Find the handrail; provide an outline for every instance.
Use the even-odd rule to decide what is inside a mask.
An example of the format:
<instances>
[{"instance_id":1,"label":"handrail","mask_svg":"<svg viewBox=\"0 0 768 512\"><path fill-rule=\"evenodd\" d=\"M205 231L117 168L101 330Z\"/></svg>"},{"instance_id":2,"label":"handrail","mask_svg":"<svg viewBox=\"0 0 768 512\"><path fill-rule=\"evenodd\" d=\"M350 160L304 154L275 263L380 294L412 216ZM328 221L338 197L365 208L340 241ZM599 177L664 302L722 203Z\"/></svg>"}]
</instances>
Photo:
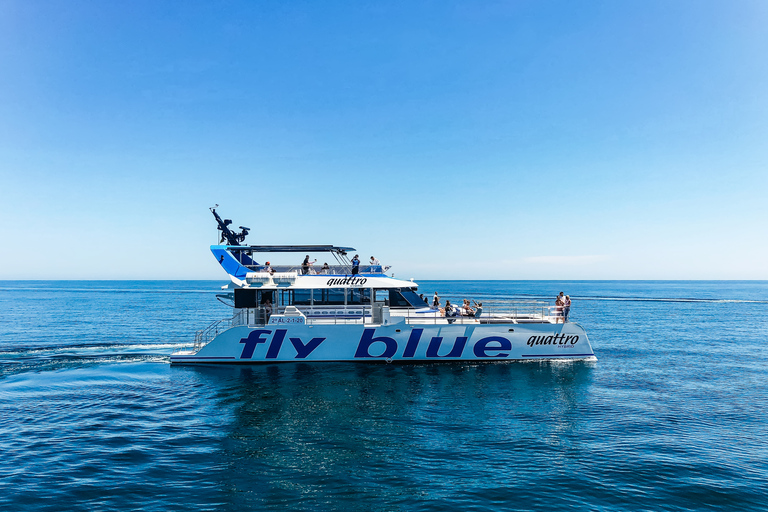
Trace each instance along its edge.
<instances>
[{"instance_id":1,"label":"handrail","mask_svg":"<svg viewBox=\"0 0 768 512\"><path fill-rule=\"evenodd\" d=\"M484 306L479 317L459 314L455 316L447 316L438 309L422 310L392 308L389 317L395 323L401 318L408 325L443 324L544 323L556 323L562 319L562 307L532 301L500 305L491 304ZM217 335L232 327L243 326L263 326L268 323L270 315L281 314L285 307L273 307L270 312L265 307L237 309L232 317L214 321L204 329L196 332L193 346L195 353L212 341ZM370 324L374 321L373 307L369 305L340 305L336 306L299 306L300 311L304 314L308 325L349 324ZM340 316L339 311L344 311Z\"/></svg>"},{"instance_id":2,"label":"handrail","mask_svg":"<svg viewBox=\"0 0 768 512\"><path fill-rule=\"evenodd\" d=\"M195 351L199 351L204 346L214 339L219 333L225 331L224 324L231 323L232 319L230 318L213 321L209 326L202 330L196 332L194 344L193 346Z\"/></svg>"},{"instance_id":3,"label":"handrail","mask_svg":"<svg viewBox=\"0 0 768 512\"><path fill-rule=\"evenodd\" d=\"M321 265L315 263L309 266L305 274L301 264L293 265L269 265L274 272L296 272L300 275L352 275L352 265L329 265L328 269L324 270ZM359 274L384 274L390 267L378 265L359 265ZM266 272L266 265L244 265L249 271L258 272Z\"/></svg>"}]
</instances>

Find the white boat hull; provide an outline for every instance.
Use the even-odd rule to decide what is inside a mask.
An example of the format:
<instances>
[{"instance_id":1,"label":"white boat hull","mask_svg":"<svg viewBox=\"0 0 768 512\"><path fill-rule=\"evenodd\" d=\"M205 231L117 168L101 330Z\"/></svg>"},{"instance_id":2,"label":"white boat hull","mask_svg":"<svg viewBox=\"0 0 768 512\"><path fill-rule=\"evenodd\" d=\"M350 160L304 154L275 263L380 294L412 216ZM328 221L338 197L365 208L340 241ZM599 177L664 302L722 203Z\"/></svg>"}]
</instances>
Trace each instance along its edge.
<instances>
[{"instance_id":1,"label":"white boat hull","mask_svg":"<svg viewBox=\"0 0 768 512\"><path fill-rule=\"evenodd\" d=\"M400 322L387 325L357 324L342 325L328 324L267 325L262 327L237 326L224 331L200 349L178 352L171 355L171 364L247 364L308 361L387 362L403 363L449 361L499 361L569 359L596 360L585 330L577 323L554 324L548 323L512 324L410 324Z\"/></svg>"}]
</instances>

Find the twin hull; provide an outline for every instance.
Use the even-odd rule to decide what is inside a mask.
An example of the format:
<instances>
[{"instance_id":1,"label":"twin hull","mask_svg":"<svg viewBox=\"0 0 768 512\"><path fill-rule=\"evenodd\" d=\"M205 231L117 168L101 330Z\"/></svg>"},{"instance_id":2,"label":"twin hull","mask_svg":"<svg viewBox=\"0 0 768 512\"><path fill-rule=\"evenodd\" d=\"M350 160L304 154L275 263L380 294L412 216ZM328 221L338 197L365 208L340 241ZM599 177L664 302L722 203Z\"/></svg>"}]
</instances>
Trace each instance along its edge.
<instances>
[{"instance_id":1,"label":"twin hull","mask_svg":"<svg viewBox=\"0 0 768 512\"><path fill-rule=\"evenodd\" d=\"M320 324L276 325L269 324L263 327L234 326L220 334L197 352L180 352L171 355L171 363L257 363L313 361L389 362L460 361L492 361L546 359L596 359L585 331L579 324L570 322L565 324L520 324L424 325L399 323L387 325L324 325Z\"/></svg>"}]
</instances>

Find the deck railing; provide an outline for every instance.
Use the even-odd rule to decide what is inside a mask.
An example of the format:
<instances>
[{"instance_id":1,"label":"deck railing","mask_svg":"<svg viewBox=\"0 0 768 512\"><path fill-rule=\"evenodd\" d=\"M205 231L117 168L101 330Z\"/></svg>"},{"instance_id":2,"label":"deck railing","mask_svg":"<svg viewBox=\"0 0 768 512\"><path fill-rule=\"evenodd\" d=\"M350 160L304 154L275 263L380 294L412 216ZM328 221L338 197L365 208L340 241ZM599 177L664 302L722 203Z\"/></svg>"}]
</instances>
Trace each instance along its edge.
<instances>
[{"instance_id":1,"label":"deck railing","mask_svg":"<svg viewBox=\"0 0 768 512\"><path fill-rule=\"evenodd\" d=\"M193 348L196 352L211 341L220 333L230 328L233 322L233 318L227 318L212 322L209 326L202 330L196 332Z\"/></svg>"},{"instance_id":2,"label":"deck railing","mask_svg":"<svg viewBox=\"0 0 768 512\"><path fill-rule=\"evenodd\" d=\"M476 316L458 314L454 316L446 316L438 310L425 308L420 310L410 309L390 309L389 322L395 324L401 317L408 325L465 324L483 324L506 323L518 324L533 323L555 323L562 320L562 308L534 301L486 304ZM380 304L376 307L366 306L310 306L297 308L305 315L307 325L365 324L380 325L382 321ZM243 326L254 327L267 325L271 315L283 313L285 307L272 308L259 307L238 309L232 317L215 321L195 335L194 350L197 351L208 343L220 333L232 327Z\"/></svg>"},{"instance_id":3,"label":"deck railing","mask_svg":"<svg viewBox=\"0 0 768 512\"><path fill-rule=\"evenodd\" d=\"M521 301L498 304L487 304L480 308L472 308L472 313L470 314L462 308L454 306L454 315L446 314L444 310L424 312L420 310L404 310L407 324L446 324L525 323L541 323L555 320L555 307L539 301Z\"/></svg>"},{"instance_id":4,"label":"deck railing","mask_svg":"<svg viewBox=\"0 0 768 512\"><path fill-rule=\"evenodd\" d=\"M322 264L315 263L304 270L301 264L293 265L269 265L274 272L296 272L300 275L350 275L352 272L352 265L329 265L329 269L324 269ZM366 265L359 265L358 273L363 274L384 274L389 267L378 265ZM266 271L266 265L262 264L260 265L245 265L251 271L258 272L262 272Z\"/></svg>"},{"instance_id":5,"label":"deck railing","mask_svg":"<svg viewBox=\"0 0 768 512\"><path fill-rule=\"evenodd\" d=\"M463 314L457 308L454 316L445 315L444 311L425 307L419 310L390 308L391 322L405 316L405 322L410 324L499 323L503 322L516 323L529 323L554 322L563 315L559 309L546 303L525 301L500 304L493 304L482 307L474 316ZM297 306L306 318L306 324L352 324L381 323L376 314L376 307L357 305L340 305L336 306ZM285 308L281 307L273 308L258 307L239 309L231 319L231 326L262 326L267 324L272 314L281 314Z\"/></svg>"}]
</instances>

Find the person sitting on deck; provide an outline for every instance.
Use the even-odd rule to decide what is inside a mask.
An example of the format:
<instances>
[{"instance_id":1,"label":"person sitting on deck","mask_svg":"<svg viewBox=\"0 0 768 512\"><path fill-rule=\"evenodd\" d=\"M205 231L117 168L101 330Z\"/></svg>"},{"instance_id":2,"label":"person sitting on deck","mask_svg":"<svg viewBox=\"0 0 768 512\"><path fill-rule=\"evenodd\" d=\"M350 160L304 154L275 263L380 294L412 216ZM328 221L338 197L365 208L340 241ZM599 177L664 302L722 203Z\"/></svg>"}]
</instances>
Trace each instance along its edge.
<instances>
[{"instance_id":1,"label":"person sitting on deck","mask_svg":"<svg viewBox=\"0 0 768 512\"><path fill-rule=\"evenodd\" d=\"M321 269L321 274L330 274L330 270L331 270L327 262L326 261L323 265L323 266Z\"/></svg>"},{"instance_id":2,"label":"person sitting on deck","mask_svg":"<svg viewBox=\"0 0 768 512\"><path fill-rule=\"evenodd\" d=\"M473 317L475 316L475 312L470 305L470 301L465 299L464 302L462 309L462 315L466 316Z\"/></svg>"},{"instance_id":3,"label":"person sitting on deck","mask_svg":"<svg viewBox=\"0 0 768 512\"><path fill-rule=\"evenodd\" d=\"M444 310L445 312L445 317L454 317L458 315L458 313L456 309L452 304L451 306L450 300L447 300L446 303ZM447 323L451 323L455 322L455 318L449 318Z\"/></svg>"},{"instance_id":4,"label":"person sitting on deck","mask_svg":"<svg viewBox=\"0 0 768 512\"><path fill-rule=\"evenodd\" d=\"M482 302L479 303L473 300L473 304L474 303L476 307L474 310L474 315L476 318L481 316L483 308L482 306Z\"/></svg>"}]
</instances>

